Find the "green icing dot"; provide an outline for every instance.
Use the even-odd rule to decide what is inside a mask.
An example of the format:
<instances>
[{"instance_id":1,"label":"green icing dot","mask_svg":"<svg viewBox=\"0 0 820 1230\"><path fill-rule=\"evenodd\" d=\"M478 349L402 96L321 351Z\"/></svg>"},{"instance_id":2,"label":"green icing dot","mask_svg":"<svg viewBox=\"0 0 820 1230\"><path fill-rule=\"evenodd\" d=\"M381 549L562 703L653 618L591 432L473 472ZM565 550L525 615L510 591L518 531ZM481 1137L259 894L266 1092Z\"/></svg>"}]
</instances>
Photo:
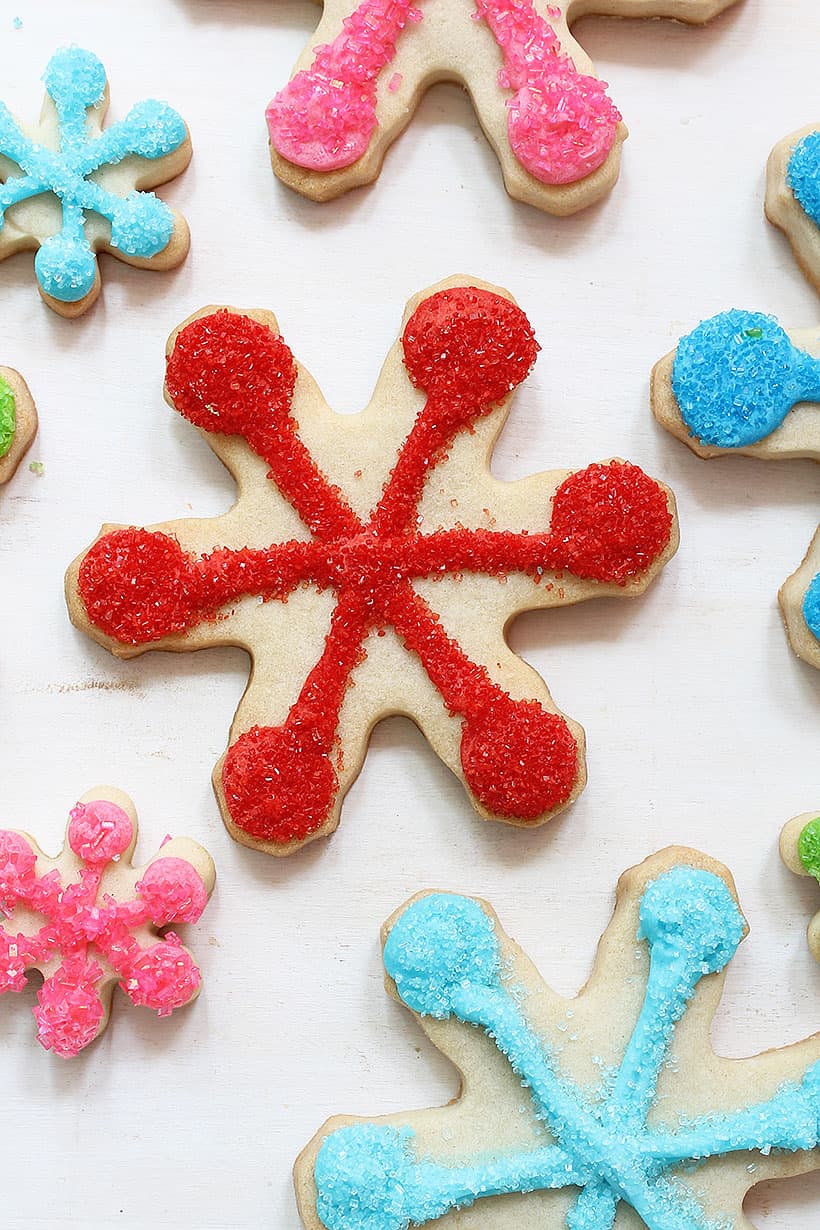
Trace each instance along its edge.
<instances>
[{"instance_id":1,"label":"green icing dot","mask_svg":"<svg viewBox=\"0 0 820 1230\"><path fill-rule=\"evenodd\" d=\"M800 860L805 870L820 881L820 816L811 821L803 828L798 841L798 852Z\"/></svg>"},{"instance_id":2,"label":"green icing dot","mask_svg":"<svg viewBox=\"0 0 820 1230\"><path fill-rule=\"evenodd\" d=\"M10 451L15 434L16 424L15 398L12 390L5 380L0 377L0 459Z\"/></svg>"}]
</instances>

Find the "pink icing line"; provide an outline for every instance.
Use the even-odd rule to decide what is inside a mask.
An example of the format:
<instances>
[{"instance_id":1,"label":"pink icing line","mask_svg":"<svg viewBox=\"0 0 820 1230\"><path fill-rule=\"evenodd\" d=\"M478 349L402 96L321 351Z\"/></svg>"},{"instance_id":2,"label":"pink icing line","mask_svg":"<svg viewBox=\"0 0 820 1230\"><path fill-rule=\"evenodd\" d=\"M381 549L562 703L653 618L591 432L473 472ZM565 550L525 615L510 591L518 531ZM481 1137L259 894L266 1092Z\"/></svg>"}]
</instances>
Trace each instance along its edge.
<instances>
[{"instance_id":1,"label":"pink icing line","mask_svg":"<svg viewBox=\"0 0 820 1230\"><path fill-rule=\"evenodd\" d=\"M149 865L130 900L118 901L101 891L107 863L118 860L133 839L133 827L126 813L110 802L79 805L70 813L68 843L84 864L76 881L64 885L58 868L38 876L36 853L22 835L0 829L0 913L9 923L0 927L0 993L24 989L26 969L56 965L40 989L35 1013L40 1044L64 1057L74 1056L98 1034L106 1015L97 987L105 972L93 955L99 953L122 980L120 984L133 1003L154 1008L162 1017L191 999L201 984L200 970L172 932L144 948L133 933L150 922L159 927L174 921L196 921L207 902L207 891L194 867L181 858L160 856ZM13 928L15 907L43 917L43 925L31 935Z\"/></svg>"},{"instance_id":2,"label":"pink icing line","mask_svg":"<svg viewBox=\"0 0 820 1230\"><path fill-rule=\"evenodd\" d=\"M317 48L311 69L300 71L270 103L266 113L271 143L281 155L299 166L320 171L330 171L350 165L364 155L376 126L376 85L380 72L394 57L398 39L407 22L422 19L410 0L366 0L344 20L342 33L330 44Z\"/></svg>"}]
</instances>

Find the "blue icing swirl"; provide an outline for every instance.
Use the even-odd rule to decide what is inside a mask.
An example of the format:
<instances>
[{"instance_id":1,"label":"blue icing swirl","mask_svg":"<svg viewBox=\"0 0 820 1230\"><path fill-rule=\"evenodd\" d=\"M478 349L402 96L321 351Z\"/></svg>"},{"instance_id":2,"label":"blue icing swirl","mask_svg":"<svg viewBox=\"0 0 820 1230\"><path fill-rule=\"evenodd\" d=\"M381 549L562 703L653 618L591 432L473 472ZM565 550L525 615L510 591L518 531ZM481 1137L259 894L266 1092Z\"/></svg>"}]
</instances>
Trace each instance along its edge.
<instances>
[{"instance_id":1,"label":"blue icing swirl","mask_svg":"<svg viewBox=\"0 0 820 1230\"><path fill-rule=\"evenodd\" d=\"M103 102L106 86L105 68L93 53L74 47L57 51L48 64L43 80L58 115L59 149L55 151L29 140L4 104L0 102L0 153L18 166L21 172L0 185L0 230L8 210L18 203L49 192L58 198L62 207L61 230L43 241L35 259L35 273L43 291L61 302L79 302L93 289L97 278L97 258L84 233L87 213L97 213L111 222L111 246L129 257L148 260L166 249L174 232L174 213L151 192L133 191L123 198L105 189L91 176L103 167L117 164L130 155L154 161L174 152L186 141L187 129L180 115L165 103L149 99L134 105L125 118L96 137L88 130L87 111Z\"/></svg>"},{"instance_id":2,"label":"blue icing swirl","mask_svg":"<svg viewBox=\"0 0 820 1230\"><path fill-rule=\"evenodd\" d=\"M391 930L384 950L385 967L404 1003L422 1015L440 1019L454 1018L481 1028L491 1038L529 1093L554 1142L522 1152L487 1154L444 1165L419 1154L412 1129L371 1123L348 1125L330 1134L321 1145L315 1165L318 1215L328 1230L409 1230L488 1196L571 1188L578 1190L565 1222L567 1230L612 1230L621 1201L632 1207L651 1230L715 1230L693 1193L670 1180L674 1171L712 1157L753 1150L811 1150L820 1135L820 1062L810 1067L800 1084L785 1084L767 1101L667 1127L646 1126L673 1033L701 979L726 967L744 934L745 924L732 894L720 876L680 864L647 885L642 898L638 939L647 943L650 960L644 1002L613 1084L595 1096L563 1075L549 1046L531 1027L519 1003L507 987L494 923L475 900L448 894L432 894L408 905Z\"/></svg>"},{"instance_id":3,"label":"blue icing swirl","mask_svg":"<svg viewBox=\"0 0 820 1230\"><path fill-rule=\"evenodd\" d=\"M820 640L820 572L812 580L804 597L802 607L804 618L809 630L816 639Z\"/></svg>"},{"instance_id":4,"label":"blue icing swirl","mask_svg":"<svg viewBox=\"0 0 820 1230\"><path fill-rule=\"evenodd\" d=\"M788 163L787 182L795 197L806 213L816 225L820 226L820 131L814 131L801 139L793 150Z\"/></svg>"},{"instance_id":5,"label":"blue icing swirl","mask_svg":"<svg viewBox=\"0 0 820 1230\"><path fill-rule=\"evenodd\" d=\"M723 448L735 448L757 443L776 429L796 402L820 400L820 362L796 347L773 316L734 309L705 320L679 342L673 365L672 386L684 422L699 442Z\"/></svg>"}]
</instances>

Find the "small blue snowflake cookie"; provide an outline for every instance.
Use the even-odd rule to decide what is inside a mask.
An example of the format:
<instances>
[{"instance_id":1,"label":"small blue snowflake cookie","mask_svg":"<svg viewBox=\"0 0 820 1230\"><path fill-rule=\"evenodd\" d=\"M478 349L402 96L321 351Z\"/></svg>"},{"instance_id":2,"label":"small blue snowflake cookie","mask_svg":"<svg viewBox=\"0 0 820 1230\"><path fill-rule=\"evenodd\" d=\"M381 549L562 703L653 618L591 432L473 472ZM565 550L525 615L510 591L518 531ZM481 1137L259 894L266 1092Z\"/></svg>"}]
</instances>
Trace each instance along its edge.
<instances>
[{"instance_id":1,"label":"small blue snowflake cookie","mask_svg":"<svg viewBox=\"0 0 820 1230\"><path fill-rule=\"evenodd\" d=\"M58 51L49 62L44 77L46 96L38 126L28 129L16 121L5 104L0 101L0 260L24 249L36 250L35 272L41 295L49 306L67 318L80 315L92 305L101 290L97 253L103 250L137 267L163 270L178 266L188 253L190 241L186 221L149 190L181 174L191 159L189 131L181 117L167 103L149 100L134 105L124 119L102 130L109 97L104 65L90 52L74 47Z\"/></svg>"},{"instance_id":2,"label":"small blue snowflake cookie","mask_svg":"<svg viewBox=\"0 0 820 1230\"><path fill-rule=\"evenodd\" d=\"M793 133L776 145L768 160L765 208L768 219L786 234L803 271L816 288L820 291L820 127L815 123Z\"/></svg>"},{"instance_id":3,"label":"small blue snowflake cookie","mask_svg":"<svg viewBox=\"0 0 820 1230\"><path fill-rule=\"evenodd\" d=\"M575 999L564 999L546 986L522 951L505 935L492 909L481 900L443 893L421 894L401 909L384 928L384 961L390 992L415 1014L434 1045L452 1060L463 1077L461 1095L447 1107L387 1115L374 1121L337 1117L323 1127L295 1164L295 1186L301 1215L307 1230L404 1230L433 1223L491 1230L610 1230L638 1219L651 1230L709 1230L741 1224L743 1198L755 1183L820 1168L820 1037L744 1060L718 1057L710 1046L710 1025L722 993L724 971L747 930L730 875L722 866L693 850L672 847L621 877L613 919L602 939L592 977Z\"/></svg>"}]
</instances>

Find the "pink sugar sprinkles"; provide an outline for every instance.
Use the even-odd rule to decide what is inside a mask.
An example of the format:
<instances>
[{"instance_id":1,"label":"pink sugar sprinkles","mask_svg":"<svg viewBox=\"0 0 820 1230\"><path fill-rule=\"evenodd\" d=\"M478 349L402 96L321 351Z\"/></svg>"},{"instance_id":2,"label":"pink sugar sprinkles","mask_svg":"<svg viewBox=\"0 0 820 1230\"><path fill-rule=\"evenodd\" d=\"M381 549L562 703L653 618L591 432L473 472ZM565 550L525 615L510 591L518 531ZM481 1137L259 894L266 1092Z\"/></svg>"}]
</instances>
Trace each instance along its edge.
<instances>
[{"instance_id":1,"label":"pink sugar sprinkles","mask_svg":"<svg viewBox=\"0 0 820 1230\"><path fill-rule=\"evenodd\" d=\"M507 100L509 144L518 162L539 181L555 185L573 183L589 175L604 163L615 141L620 114L606 93L606 83L578 71L551 23L561 20L561 8L549 5L544 19L529 0L476 0L476 19L485 21L504 57L498 76L499 88L513 93ZM271 103L266 113L271 143L282 157L306 169L325 172L349 167L366 153L377 125L377 87L382 70L393 61L398 41L408 23L424 17L408 0L364 0L344 22L342 31L332 43L317 48L311 68L299 72ZM395 72L387 83L388 92L394 93L403 77Z\"/></svg>"}]
</instances>

